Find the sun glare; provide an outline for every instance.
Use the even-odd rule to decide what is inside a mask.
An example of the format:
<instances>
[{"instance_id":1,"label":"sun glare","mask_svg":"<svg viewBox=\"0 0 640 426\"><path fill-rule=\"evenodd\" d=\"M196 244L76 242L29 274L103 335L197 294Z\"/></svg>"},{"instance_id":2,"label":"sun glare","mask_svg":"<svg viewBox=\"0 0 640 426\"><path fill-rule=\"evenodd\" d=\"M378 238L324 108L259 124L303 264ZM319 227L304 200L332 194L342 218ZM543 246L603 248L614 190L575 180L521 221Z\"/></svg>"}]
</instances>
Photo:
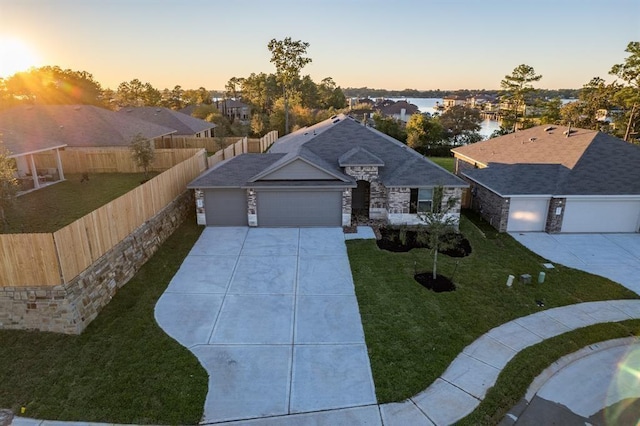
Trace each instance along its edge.
<instances>
[{"instance_id":1,"label":"sun glare","mask_svg":"<svg viewBox=\"0 0 640 426\"><path fill-rule=\"evenodd\" d=\"M39 58L31 48L21 40L14 38L0 36L0 77L8 77L18 72L26 70L37 65Z\"/></svg>"}]
</instances>

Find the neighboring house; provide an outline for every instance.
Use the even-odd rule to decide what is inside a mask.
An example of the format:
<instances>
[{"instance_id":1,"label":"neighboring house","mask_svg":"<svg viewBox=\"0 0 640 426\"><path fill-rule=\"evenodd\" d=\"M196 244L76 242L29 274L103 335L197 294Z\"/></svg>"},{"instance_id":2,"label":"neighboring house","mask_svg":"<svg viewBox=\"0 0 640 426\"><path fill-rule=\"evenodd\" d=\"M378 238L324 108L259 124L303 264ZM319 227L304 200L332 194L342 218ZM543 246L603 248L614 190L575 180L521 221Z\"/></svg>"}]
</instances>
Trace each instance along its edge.
<instances>
[{"instance_id":1,"label":"neighboring house","mask_svg":"<svg viewBox=\"0 0 640 426\"><path fill-rule=\"evenodd\" d=\"M398 141L344 115L338 115L308 128L301 129L277 140L268 152L263 154L244 154L220 163L190 183L187 187L196 190L196 206L199 224L226 226L350 226L353 212L372 219L381 219L396 224L421 224L416 209L431 210L433 187L443 186L443 206L452 197L457 198L457 207L450 213L459 219L462 190L468 186L465 182Z\"/></svg>"},{"instance_id":2,"label":"neighboring house","mask_svg":"<svg viewBox=\"0 0 640 426\"><path fill-rule=\"evenodd\" d=\"M379 108L379 112L384 116L391 117L402 122L407 123L412 114L419 113L419 110L417 106L408 102L405 99L400 101L394 102L386 104Z\"/></svg>"},{"instance_id":3,"label":"neighboring house","mask_svg":"<svg viewBox=\"0 0 640 426\"><path fill-rule=\"evenodd\" d=\"M27 134L39 141L50 139L71 147L128 147L136 134L140 134L144 137L151 140L175 133L176 130L99 107L87 105L39 105L37 106L20 106L5 110L0 112L0 127L19 134Z\"/></svg>"},{"instance_id":4,"label":"neighboring house","mask_svg":"<svg viewBox=\"0 0 640 426\"><path fill-rule=\"evenodd\" d=\"M533 128L453 149L456 160L456 173L471 184L472 206L493 226L502 232L544 231L550 233L563 233L638 232L640 218L640 147L599 131L553 126L538 126Z\"/></svg>"},{"instance_id":5,"label":"neighboring house","mask_svg":"<svg viewBox=\"0 0 640 426\"><path fill-rule=\"evenodd\" d=\"M445 110L447 110L455 106L462 106L466 105L467 101L465 97L460 96L456 95L448 95L450 96L445 96L443 99L443 106Z\"/></svg>"},{"instance_id":6,"label":"neighboring house","mask_svg":"<svg viewBox=\"0 0 640 426\"><path fill-rule=\"evenodd\" d=\"M215 124L193 117L184 113L161 107L125 107L117 112L122 114L169 128L176 130L171 136L204 137L214 137L214 132Z\"/></svg>"},{"instance_id":7,"label":"neighboring house","mask_svg":"<svg viewBox=\"0 0 640 426\"><path fill-rule=\"evenodd\" d=\"M230 99L224 99L222 100L214 101L214 103L222 115L226 116L229 120L231 122L238 120L245 123L249 122L251 118L250 110L250 106L242 102L236 100Z\"/></svg>"},{"instance_id":8,"label":"neighboring house","mask_svg":"<svg viewBox=\"0 0 640 426\"><path fill-rule=\"evenodd\" d=\"M49 183L64 180L64 174L59 151L68 145L60 141L47 138L35 137L27 133L0 127L0 140L4 146L10 153L9 158L13 158L16 163L16 177L19 182L21 191L26 191L32 189L37 189ZM37 169L33 157L34 154L44 153L50 151L55 151L56 168Z\"/></svg>"}]
</instances>

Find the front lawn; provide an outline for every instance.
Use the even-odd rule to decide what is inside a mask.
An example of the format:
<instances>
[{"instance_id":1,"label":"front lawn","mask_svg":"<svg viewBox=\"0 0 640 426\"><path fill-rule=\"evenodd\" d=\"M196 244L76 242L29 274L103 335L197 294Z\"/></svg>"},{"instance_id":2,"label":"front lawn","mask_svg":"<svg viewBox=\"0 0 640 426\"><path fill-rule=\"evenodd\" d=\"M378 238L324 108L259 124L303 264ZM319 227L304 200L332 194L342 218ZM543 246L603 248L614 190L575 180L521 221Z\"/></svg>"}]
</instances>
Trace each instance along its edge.
<instances>
[{"instance_id":1,"label":"front lawn","mask_svg":"<svg viewBox=\"0 0 640 426\"><path fill-rule=\"evenodd\" d=\"M157 325L154 318L154 306L202 231L192 217L169 238L128 284L123 287L81 335L75 336L38 332L0 330L0 408L9 408L19 414L21 406L27 407L23 416L56 420L119 423L152 424L197 424L201 419L208 383L208 376L194 355L167 335Z\"/></svg>"},{"instance_id":2,"label":"front lawn","mask_svg":"<svg viewBox=\"0 0 640 426\"><path fill-rule=\"evenodd\" d=\"M103 174L89 174L89 182L81 182L81 175L66 175L66 180L21 196L17 198L14 206L7 211L8 228L3 232L8 233L45 233L54 232L137 187L144 179L144 173L105 173ZM4 230L0 223L0 233ZM150 177L158 174L153 172Z\"/></svg>"},{"instance_id":3,"label":"front lawn","mask_svg":"<svg viewBox=\"0 0 640 426\"><path fill-rule=\"evenodd\" d=\"M491 329L514 319L549 308L595 300L638 298L636 294L607 279L558 265L552 270L547 271L545 284L522 285L516 282L511 289L506 286L507 275L531 274L535 284L544 260L526 249L508 235L482 231L463 215L460 226L462 233L471 241L472 251L470 256L460 259L439 255L438 272L450 278L455 273L453 278L458 290L451 292L435 293L420 286L413 278L415 272L431 271L432 255L428 249L415 249L406 253L396 253L380 250L374 240L355 240L347 242L348 251L379 403L403 400L424 390L440 376L454 359L466 346Z\"/></svg>"}]
</instances>

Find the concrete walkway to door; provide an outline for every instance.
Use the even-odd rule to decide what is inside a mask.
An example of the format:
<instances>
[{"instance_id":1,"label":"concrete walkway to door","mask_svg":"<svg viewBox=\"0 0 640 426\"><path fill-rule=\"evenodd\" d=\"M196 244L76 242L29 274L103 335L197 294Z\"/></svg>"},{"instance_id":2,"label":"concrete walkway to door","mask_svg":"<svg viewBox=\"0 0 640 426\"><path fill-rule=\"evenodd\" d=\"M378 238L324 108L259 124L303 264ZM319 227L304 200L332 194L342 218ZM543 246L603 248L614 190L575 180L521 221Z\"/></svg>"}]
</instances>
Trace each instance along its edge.
<instances>
[{"instance_id":1,"label":"concrete walkway to door","mask_svg":"<svg viewBox=\"0 0 640 426\"><path fill-rule=\"evenodd\" d=\"M209 391L205 401L204 422L218 422L356 407L376 404L374 386L342 228L284 228L210 227L205 229L156 305L155 318L166 332L194 353L209 373Z\"/></svg>"}]
</instances>

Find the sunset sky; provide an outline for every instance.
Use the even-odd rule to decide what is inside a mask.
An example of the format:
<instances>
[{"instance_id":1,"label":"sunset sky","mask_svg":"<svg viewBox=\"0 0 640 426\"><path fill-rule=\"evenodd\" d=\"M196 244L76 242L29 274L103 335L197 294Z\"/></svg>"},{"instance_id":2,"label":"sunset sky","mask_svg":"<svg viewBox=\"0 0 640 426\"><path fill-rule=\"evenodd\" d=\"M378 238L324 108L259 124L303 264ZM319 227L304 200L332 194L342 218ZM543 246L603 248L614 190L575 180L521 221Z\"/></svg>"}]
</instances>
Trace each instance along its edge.
<instances>
[{"instance_id":1,"label":"sunset sky","mask_svg":"<svg viewBox=\"0 0 640 426\"><path fill-rule=\"evenodd\" d=\"M611 80L608 72L613 64L622 62L627 55L624 51L629 41L640 41L640 0L357 0L78 0L0 0L0 72L16 66L51 65L90 72L103 87L116 89L120 82L137 78L158 88L172 87L222 89L229 78L247 76L253 72L275 72L266 45L270 39L289 37L309 42L308 56L314 61L302 70L317 81L330 75L341 87L363 87L394 89L497 89L501 79L521 63L531 65L543 77L537 86L548 88L579 88L596 75ZM22 43L16 54L16 40Z\"/></svg>"}]
</instances>

